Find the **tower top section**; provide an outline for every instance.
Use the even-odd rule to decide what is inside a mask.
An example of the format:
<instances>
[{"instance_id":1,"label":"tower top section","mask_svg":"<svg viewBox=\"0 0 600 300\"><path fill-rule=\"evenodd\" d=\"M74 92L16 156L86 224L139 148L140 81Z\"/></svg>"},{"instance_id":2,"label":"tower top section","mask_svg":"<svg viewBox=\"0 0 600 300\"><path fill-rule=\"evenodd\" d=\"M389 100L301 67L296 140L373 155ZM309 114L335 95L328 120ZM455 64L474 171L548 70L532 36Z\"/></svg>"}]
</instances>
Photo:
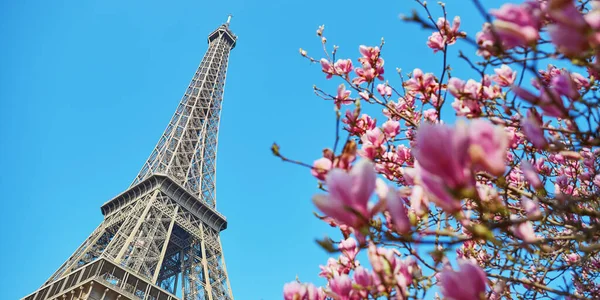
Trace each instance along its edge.
<instances>
[{"instance_id":1,"label":"tower top section","mask_svg":"<svg viewBox=\"0 0 600 300\"><path fill-rule=\"evenodd\" d=\"M208 36L208 42L209 44L213 41L221 37L229 41L232 49L234 48L236 43L237 37L230 29L229 26L231 21L232 15L230 14L227 19L226 23L225 23L220 26Z\"/></svg>"},{"instance_id":2,"label":"tower top section","mask_svg":"<svg viewBox=\"0 0 600 300\"><path fill-rule=\"evenodd\" d=\"M216 209L216 159L218 139L218 130L230 51L235 46L237 38L229 28L230 19L208 35L208 48L188 87L185 92L175 113L153 151L133 183L132 187L155 175L166 175L175 182L212 209Z\"/></svg>"}]
</instances>

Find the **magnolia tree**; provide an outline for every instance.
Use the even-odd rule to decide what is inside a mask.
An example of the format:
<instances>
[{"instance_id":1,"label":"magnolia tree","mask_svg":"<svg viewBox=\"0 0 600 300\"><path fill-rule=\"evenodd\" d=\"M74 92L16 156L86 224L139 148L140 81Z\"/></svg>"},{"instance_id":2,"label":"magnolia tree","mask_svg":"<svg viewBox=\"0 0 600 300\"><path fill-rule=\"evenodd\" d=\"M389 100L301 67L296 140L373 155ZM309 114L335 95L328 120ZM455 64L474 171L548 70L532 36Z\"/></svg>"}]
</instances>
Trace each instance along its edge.
<instances>
[{"instance_id":1,"label":"magnolia tree","mask_svg":"<svg viewBox=\"0 0 600 300\"><path fill-rule=\"evenodd\" d=\"M406 75L386 77L383 46L359 46L358 59L336 57L337 47L329 48L321 26L317 32L325 51L323 58L314 58L301 48L300 54L313 62L318 62L326 78L340 81L337 91L314 90L318 96L331 101L337 113L335 148L323 150L323 155L310 165L284 157L277 145L273 145L273 153L284 160L309 167L324 191L312 197L320 219L341 231L339 235L318 242L333 255L321 268L320 276L328 282L323 288L296 280L284 285L283 294L286 300L355 299L420 299L425 298L468 299L600 299L600 161L600 94L598 90L600 67L600 2L585 0L531 0L486 11L478 0L472 2L487 21L475 35L461 31L459 16L450 19L443 4L436 4L437 17L427 2L416 0L422 11L404 19L419 24L432 33L425 42L444 67L438 72L416 69ZM476 74L474 78L454 78L448 65L451 59ZM448 48L464 45L458 57L449 55ZM380 115L366 114L367 106ZM367 258L359 263L358 256Z\"/></svg>"}]
</instances>

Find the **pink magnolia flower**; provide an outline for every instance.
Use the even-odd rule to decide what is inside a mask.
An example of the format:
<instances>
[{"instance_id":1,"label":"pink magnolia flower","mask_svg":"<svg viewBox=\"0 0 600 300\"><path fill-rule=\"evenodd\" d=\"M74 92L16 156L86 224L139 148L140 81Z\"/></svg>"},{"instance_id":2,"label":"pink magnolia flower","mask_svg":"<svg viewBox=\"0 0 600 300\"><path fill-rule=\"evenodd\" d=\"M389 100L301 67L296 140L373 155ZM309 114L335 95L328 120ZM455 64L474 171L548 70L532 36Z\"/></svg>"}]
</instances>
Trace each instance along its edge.
<instances>
[{"instance_id":1,"label":"pink magnolia flower","mask_svg":"<svg viewBox=\"0 0 600 300\"><path fill-rule=\"evenodd\" d=\"M315 287L312 283L304 284L294 281L284 285L284 300L325 300L325 295L322 289Z\"/></svg>"},{"instance_id":2,"label":"pink magnolia flower","mask_svg":"<svg viewBox=\"0 0 600 300\"><path fill-rule=\"evenodd\" d=\"M428 195L432 196L431 200L447 212L456 212L461 208L460 203L453 195L452 191L458 191L463 188L473 188L473 181L472 168L482 169L494 175L500 175L504 172L508 141L507 136L503 128L482 120L473 120L470 125L459 123L454 129L444 125L436 125L424 124L420 126L417 135L416 144L413 149L420 168L420 179Z\"/></svg>"},{"instance_id":3,"label":"pink magnolia flower","mask_svg":"<svg viewBox=\"0 0 600 300\"><path fill-rule=\"evenodd\" d=\"M424 95L431 94L431 92L438 89L438 85L435 81L435 76L431 73L425 73L420 69L417 68L413 70L412 76L410 79L403 83L403 85L408 91L413 92L416 96L416 93L420 93Z\"/></svg>"},{"instance_id":4,"label":"pink magnolia flower","mask_svg":"<svg viewBox=\"0 0 600 300\"><path fill-rule=\"evenodd\" d=\"M468 151L469 145L469 139L468 132L464 129L457 130L445 125L438 125L424 124L419 127L417 134L416 144L413 150L413 155L418 161L421 168L429 174L437 176L451 188L456 188L464 186L470 183L470 173L468 169L469 159Z\"/></svg>"},{"instance_id":5,"label":"pink magnolia flower","mask_svg":"<svg viewBox=\"0 0 600 300\"><path fill-rule=\"evenodd\" d=\"M461 202L452 195L445 183L441 178L430 174L424 171L421 171L420 178L424 189L427 193L426 197L447 213L454 213L460 211L461 207Z\"/></svg>"},{"instance_id":6,"label":"pink magnolia flower","mask_svg":"<svg viewBox=\"0 0 600 300\"><path fill-rule=\"evenodd\" d=\"M401 234L405 234L409 232L411 227L410 223L404 203L402 199L398 197L397 191L393 187L389 187L384 197L387 208L391 216L394 227L397 232Z\"/></svg>"},{"instance_id":7,"label":"pink magnolia flower","mask_svg":"<svg viewBox=\"0 0 600 300\"><path fill-rule=\"evenodd\" d=\"M482 30L476 34L476 41L479 48L476 53L476 54L488 59L492 54L494 43L494 36L491 30L491 24L486 22L482 25Z\"/></svg>"},{"instance_id":8,"label":"pink magnolia flower","mask_svg":"<svg viewBox=\"0 0 600 300\"><path fill-rule=\"evenodd\" d=\"M360 93L359 91L359 96L360 94L361 98L365 100L369 100L370 99L370 95L368 91L361 91Z\"/></svg>"},{"instance_id":9,"label":"pink magnolia flower","mask_svg":"<svg viewBox=\"0 0 600 300\"><path fill-rule=\"evenodd\" d=\"M378 84L377 86L377 90L380 94L381 96L386 97L384 96L390 97L392 94L392 88L388 85L382 84Z\"/></svg>"},{"instance_id":10,"label":"pink magnolia flower","mask_svg":"<svg viewBox=\"0 0 600 300\"><path fill-rule=\"evenodd\" d=\"M527 161L522 159L521 164L521 169L526 180L536 189L542 188L544 186L539 178L538 174L531 164Z\"/></svg>"},{"instance_id":11,"label":"pink magnolia flower","mask_svg":"<svg viewBox=\"0 0 600 300\"><path fill-rule=\"evenodd\" d=\"M362 57L357 60L362 64L362 68L356 68L355 72L359 77L353 79L353 83L358 85L364 82L372 82L376 78L380 80L384 80L383 76L384 72L384 60L380 56L380 51L379 47L369 47L362 45L359 48L359 52L361 53Z\"/></svg>"},{"instance_id":12,"label":"pink magnolia flower","mask_svg":"<svg viewBox=\"0 0 600 300\"><path fill-rule=\"evenodd\" d=\"M287 300L300 300L304 299L307 292L307 288L302 284L296 281L292 281L294 282L287 283L285 284L283 289L284 299Z\"/></svg>"},{"instance_id":13,"label":"pink magnolia flower","mask_svg":"<svg viewBox=\"0 0 600 300\"><path fill-rule=\"evenodd\" d=\"M312 284L310 282L307 286L307 296L306 300L325 300L326 298L325 294L322 288L318 288Z\"/></svg>"},{"instance_id":14,"label":"pink magnolia flower","mask_svg":"<svg viewBox=\"0 0 600 300\"><path fill-rule=\"evenodd\" d=\"M346 110L345 118L341 121L345 124L347 124L346 129L352 134L358 136L362 136L368 130L374 129L376 126L376 120L371 118L368 114L362 114L359 119L357 112L356 114L349 110Z\"/></svg>"},{"instance_id":15,"label":"pink magnolia flower","mask_svg":"<svg viewBox=\"0 0 600 300\"><path fill-rule=\"evenodd\" d=\"M351 93L351 91L347 90L346 89L344 84L343 83L338 86L336 98L335 96L334 100L335 104L338 109L343 105L348 105L353 103L354 101L353 99L349 97Z\"/></svg>"},{"instance_id":16,"label":"pink magnolia flower","mask_svg":"<svg viewBox=\"0 0 600 300\"><path fill-rule=\"evenodd\" d=\"M320 61L320 63L322 67L322 71L327 74L326 77L327 79L331 79L333 74L335 74L335 70L333 65L327 59L323 58Z\"/></svg>"},{"instance_id":17,"label":"pink magnolia flower","mask_svg":"<svg viewBox=\"0 0 600 300\"><path fill-rule=\"evenodd\" d=\"M359 47L359 51L363 57L364 59L373 61L378 59L380 54L380 50L378 46L374 47L364 46L366 45L360 45Z\"/></svg>"},{"instance_id":18,"label":"pink magnolia flower","mask_svg":"<svg viewBox=\"0 0 600 300\"><path fill-rule=\"evenodd\" d=\"M336 74L345 75L346 75L351 72L353 68L352 61L351 59L347 59L343 60L344 59L339 59L335 62L334 66L334 70L338 73Z\"/></svg>"},{"instance_id":19,"label":"pink magnolia flower","mask_svg":"<svg viewBox=\"0 0 600 300\"><path fill-rule=\"evenodd\" d=\"M432 34L428 39L427 43L426 43L428 47L429 47L434 50L432 51L435 53L444 49L445 46L444 39L440 33L436 31L432 33Z\"/></svg>"},{"instance_id":20,"label":"pink magnolia flower","mask_svg":"<svg viewBox=\"0 0 600 300\"><path fill-rule=\"evenodd\" d=\"M370 130L367 130L365 134L361 137L362 144L362 148L357 152L361 156L372 160L380 153L385 153L386 147L384 144L387 138L383 131L379 128L375 128Z\"/></svg>"},{"instance_id":21,"label":"pink magnolia flower","mask_svg":"<svg viewBox=\"0 0 600 300\"><path fill-rule=\"evenodd\" d=\"M456 16L453 21L452 27L450 24L444 17L440 17L436 23L439 30L432 33L432 34L428 39L427 45L436 52L444 49L445 45L450 45L454 44L459 37L463 37L467 34L463 32L459 32L459 28L461 23L460 17Z\"/></svg>"},{"instance_id":22,"label":"pink magnolia flower","mask_svg":"<svg viewBox=\"0 0 600 300\"><path fill-rule=\"evenodd\" d=\"M574 1L552 0L548 2L547 12L548 16L554 21L548 28L548 32L551 38L553 44L557 46L558 50L567 55L576 55L586 51L590 47L587 33L591 28L584 17L575 5Z\"/></svg>"},{"instance_id":23,"label":"pink magnolia flower","mask_svg":"<svg viewBox=\"0 0 600 300\"><path fill-rule=\"evenodd\" d=\"M546 12L553 21L557 23L563 24L573 29L584 30L588 27L588 23L586 21L584 17L575 5L574 1L566 0L549 0Z\"/></svg>"},{"instance_id":24,"label":"pink magnolia flower","mask_svg":"<svg viewBox=\"0 0 600 300\"><path fill-rule=\"evenodd\" d=\"M438 117L438 113L436 109L431 108L429 109L428 109L423 112L423 116L425 119L426 120L432 123L437 123Z\"/></svg>"},{"instance_id":25,"label":"pink magnolia flower","mask_svg":"<svg viewBox=\"0 0 600 300\"><path fill-rule=\"evenodd\" d=\"M373 284L373 276L370 271L366 269L361 266L358 266L354 271L353 278L356 284L364 288L359 294L361 297L361 299L366 299L368 294L368 292L371 288Z\"/></svg>"},{"instance_id":26,"label":"pink magnolia flower","mask_svg":"<svg viewBox=\"0 0 600 300\"><path fill-rule=\"evenodd\" d=\"M514 82L516 80L517 72L512 70L509 66L503 64L500 68L494 69L495 75L491 77L495 82L499 84L500 86L505 87L511 86Z\"/></svg>"},{"instance_id":27,"label":"pink magnolia flower","mask_svg":"<svg viewBox=\"0 0 600 300\"><path fill-rule=\"evenodd\" d=\"M442 293L447 299L456 300L479 300L484 298L487 282L487 277L484 271L479 266L468 260L461 260L459 263L459 271L455 271L451 269L447 269L442 272L439 277Z\"/></svg>"},{"instance_id":28,"label":"pink magnolia flower","mask_svg":"<svg viewBox=\"0 0 600 300\"><path fill-rule=\"evenodd\" d=\"M385 136L392 138L399 134L400 130L400 123L397 121L391 120L387 120L382 126Z\"/></svg>"},{"instance_id":29,"label":"pink magnolia flower","mask_svg":"<svg viewBox=\"0 0 600 300\"><path fill-rule=\"evenodd\" d=\"M581 96L578 91L578 86L572 78L570 73L566 70L561 70L557 75L553 77L551 81L551 85L560 95L564 95L573 100L577 99Z\"/></svg>"},{"instance_id":30,"label":"pink magnolia flower","mask_svg":"<svg viewBox=\"0 0 600 300\"><path fill-rule=\"evenodd\" d=\"M331 159L324 157L314 161L313 166L311 170L312 175L318 179L321 180L325 180L325 177L333 165Z\"/></svg>"},{"instance_id":31,"label":"pink magnolia flower","mask_svg":"<svg viewBox=\"0 0 600 300\"><path fill-rule=\"evenodd\" d=\"M507 135L502 127L492 125L491 123L482 119L477 119L472 121L469 127L469 131L470 145L468 151L472 161L476 165L478 165L487 171L494 175L500 175L504 172L506 164L505 160L508 143Z\"/></svg>"},{"instance_id":32,"label":"pink magnolia flower","mask_svg":"<svg viewBox=\"0 0 600 300\"><path fill-rule=\"evenodd\" d=\"M536 148L540 149L544 149L548 146L548 142L544 136L544 132L540 125L538 119L533 116L528 112L528 117L521 120L521 128L523 132L527 138Z\"/></svg>"},{"instance_id":33,"label":"pink magnolia flower","mask_svg":"<svg viewBox=\"0 0 600 300\"><path fill-rule=\"evenodd\" d=\"M359 250L357 242L354 238L350 237L348 239L344 240L339 243L338 247L343 254L350 260L354 260L360 249Z\"/></svg>"},{"instance_id":34,"label":"pink magnolia flower","mask_svg":"<svg viewBox=\"0 0 600 300\"><path fill-rule=\"evenodd\" d=\"M352 281L349 276L345 274L336 275L331 279L329 281L329 286L332 292L339 298L336 299L345 300L350 300L350 294L352 290Z\"/></svg>"},{"instance_id":35,"label":"pink magnolia flower","mask_svg":"<svg viewBox=\"0 0 600 300\"><path fill-rule=\"evenodd\" d=\"M425 192L422 186L418 185L414 185L412 189L411 195L410 198L411 209L415 210L416 215L421 216L425 214L428 210L429 200L425 194Z\"/></svg>"},{"instance_id":36,"label":"pink magnolia flower","mask_svg":"<svg viewBox=\"0 0 600 300\"><path fill-rule=\"evenodd\" d=\"M329 191L329 195L319 194L313 196L313 201L320 211L342 223L359 229L366 220L370 219L373 213L368 206L369 199L375 188L376 176L373 163L367 160L361 160L347 173L340 169L332 169L326 177L326 184Z\"/></svg>"},{"instance_id":37,"label":"pink magnolia flower","mask_svg":"<svg viewBox=\"0 0 600 300\"><path fill-rule=\"evenodd\" d=\"M565 117L567 112L565 107L563 101L558 93L553 89L542 89L540 96L536 96L530 92L518 86L512 86L511 88L514 93L519 97L524 100L532 104L537 105L541 108L546 115L554 117L563 118Z\"/></svg>"},{"instance_id":38,"label":"pink magnolia flower","mask_svg":"<svg viewBox=\"0 0 600 300\"><path fill-rule=\"evenodd\" d=\"M456 116L465 116L476 117L481 115L482 111L481 107L480 102L476 100L466 99L461 100L461 99L456 98L454 102L451 104L452 108L456 111Z\"/></svg>"},{"instance_id":39,"label":"pink magnolia flower","mask_svg":"<svg viewBox=\"0 0 600 300\"><path fill-rule=\"evenodd\" d=\"M572 263L570 264L575 263L579 261L580 257L577 253L572 253L565 256L567 262Z\"/></svg>"},{"instance_id":40,"label":"pink magnolia flower","mask_svg":"<svg viewBox=\"0 0 600 300\"><path fill-rule=\"evenodd\" d=\"M461 24L461 20L460 16L455 16L452 22L452 27L446 18L440 17L436 23L441 30L446 36L448 40L447 43L450 45L455 43L457 37L465 36L465 32L458 32Z\"/></svg>"},{"instance_id":41,"label":"pink magnolia flower","mask_svg":"<svg viewBox=\"0 0 600 300\"><path fill-rule=\"evenodd\" d=\"M538 239L535 233L532 223L529 221L520 221L520 223L512 227L513 232L516 237L522 240L526 243L532 243L538 240Z\"/></svg>"},{"instance_id":42,"label":"pink magnolia flower","mask_svg":"<svg viewBox=\"0 0 600 300\"><path fill-rule=\"evenodd\" d=\"M542 215L538 202L527 197L523 196L521 199L521 206L524 210L528 218L532 220L535 220L541 217Z\"/></svg>"},{"instance_id":43,"label":"pink magnolia flower","mask_svg":"<svg viewBox=\"0 0 600 300\"><path fill-rule=\"evenodd\" d=\"M395 249L390 249L382 247L377 247L373 244L370 244L367 252L369 260L373 269L373 274L372 278L379 292L389 292L388 287L397 286L405 290L407 286L412 283L413 272L417 270L418 267L414 261L410 259L407 259L403 261L399 259L400 253Z\"/></svg>"},{"instance_id":44,"label":"pink magnolia flower","mask_svg":"<svg viewBox=\"0 0 600 300\"><path fill-rule=\"evenodd\" d=\"M593 180L593 183L598 187L600 187L600 175L596 175Z\"/></svg>"},{"instance_id":45,"label":"pink magnolia flower","mask_svg":"<svg viewBox=\"0 0 600 300\"><path fill-rule=\"evenodd\" d=\"M481 113L480 105L479 101L487 99L492 99L496 97L494 87L490 86L488 82L484 82L485 86L471 78L466 82L458 78L454 77L448 81L448 91L460 101L460 105L464 107L466 106L472 114L477 115ZM453 102L453 107L456 106Z\"/></svg>"},{"instance_id":46,"label":"pink magnolia flower","mask_svg":"<svg viewBox=\"0 0 600 300\"><path fill-rule=\"evenodd\" d=\"M369 66L364 66L360 68L356 68L354 71L359 76L355 78L352 81L353 84L358 85L365 82L369 83L373 81L377 76L376 70L373 68Z\"/></svg>"},{"instance_id":47,"label":"pink magnolia flower","mask_svg":"<svg viewBox=\"0 0 600 300\"><path fill-rule=\"evenodd\" d=\"M539 31L541 23L541 12L537 1L527 1L519 5L510 3L504 4L501 8L490 12L496 19L493 23L496 31L504 46L508 49L518 46L524 46L536 43L539 38Z\"/></svg>"},{"instance_id":48,"label":"pink magnolia flower","mask_svg":"<svg viewBox=\"0 0 600 300\"><path fill-rule=\"evenodd\" d=\"M338 261L333 258L330 257L327 261L327 265L323 266L323 265L318 266L321 270L321 272L317 275L319 276L328 279L333 278L334 274L338 274L342 273L343 266L340 265Z\"/></svg>"},{"instance_id":49,"label":"pink magnolia flower","mask_svg":"<svg viewBox=\"0 0 600 300\"><path fill-rule=\"evenodd\" d=\"M588 88L590 85L589 80L580 74L576 72L573 72L569 75L571 75L571 78L576 85L576 89L578 90L582 88ZM599 13L600 15L600 10Z\"/></svg>"},{"instance_id":50,"label":"pink magnolia flower","mask_svg":"<svg viewBox=\"0 0 600 300\"><path fill-rule=\"evenodd\" d=\"M458 98L462 98L464 93L465 83L465 81L460 79L456 77L453 77L449 79L448 84L448 90L454 97Z\"/></svg>"},{"instance_id":51,"label":"pink magnolia flower","mask_svg":"<svg viewBox=\"0 0 600 300\"><path fill-rule=\"evenodd\" d=\"M552 42L557 48L561 52L567 55L576 55L580 53L584 52L590 47L588 40L585 35L579 32L573 31L568 27L552 24L547 26L547 30Z\"/></svg>"}]
</instances>

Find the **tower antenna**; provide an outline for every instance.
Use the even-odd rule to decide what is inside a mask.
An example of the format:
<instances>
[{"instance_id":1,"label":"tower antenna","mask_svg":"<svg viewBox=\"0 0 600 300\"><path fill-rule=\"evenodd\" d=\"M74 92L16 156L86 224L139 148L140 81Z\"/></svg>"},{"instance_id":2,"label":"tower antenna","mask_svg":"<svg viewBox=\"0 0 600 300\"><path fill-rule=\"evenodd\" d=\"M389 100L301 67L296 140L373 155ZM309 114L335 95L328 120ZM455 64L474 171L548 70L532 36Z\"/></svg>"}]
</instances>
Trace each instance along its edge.
<instances>
[{"instance_id":1,"label":"tower antenna","mask_svg":"<svg viewBox=\"0 0 600 300\"><path fill-rule=\"evenodd\" d=\"M227 22L225 23L230 24L231 18L232 18L232 14L229 14L227 20Z\"/></svg>"}]
</instances>

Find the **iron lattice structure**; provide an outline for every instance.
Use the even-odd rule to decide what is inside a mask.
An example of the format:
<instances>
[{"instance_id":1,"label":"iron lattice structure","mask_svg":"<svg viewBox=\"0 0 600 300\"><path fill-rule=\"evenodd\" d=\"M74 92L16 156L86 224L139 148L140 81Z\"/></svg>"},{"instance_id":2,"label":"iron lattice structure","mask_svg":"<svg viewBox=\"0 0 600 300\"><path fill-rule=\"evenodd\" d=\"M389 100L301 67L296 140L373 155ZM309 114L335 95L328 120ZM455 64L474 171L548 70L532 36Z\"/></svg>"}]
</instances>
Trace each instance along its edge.
<instances>
[{"instance_id":1,"label":"iron lattice structure","mask_svg":"<svg viewBox=\"0 0 600 300\"><path fill-rule=\"evenodd\" d=\"M132 184L126 191L102 205L103 221L55 273L35 292L22 299L29 300L56 299L91 299L95 300L124 299L172 300L176 299L193 300L206 299L210 300L233 299L225 265L219 234L227 225L225 217L216 211L215 180L218 131L229 53L235 46L237 37L229 30L229 19L208 36L209 47L168 126L151 154Z\"/></svg>"}]
</instances>

